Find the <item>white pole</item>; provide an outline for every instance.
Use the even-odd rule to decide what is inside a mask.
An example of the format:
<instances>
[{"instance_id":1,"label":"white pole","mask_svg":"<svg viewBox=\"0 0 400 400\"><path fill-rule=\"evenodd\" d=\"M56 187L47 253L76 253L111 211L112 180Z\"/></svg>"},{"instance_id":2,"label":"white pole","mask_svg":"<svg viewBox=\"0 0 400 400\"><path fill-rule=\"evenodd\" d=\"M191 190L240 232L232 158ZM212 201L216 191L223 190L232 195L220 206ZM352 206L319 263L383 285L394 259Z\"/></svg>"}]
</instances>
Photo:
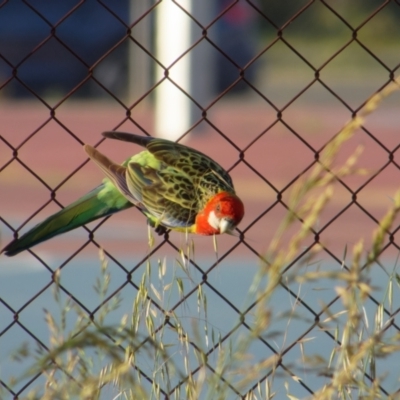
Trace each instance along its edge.
<instances>
[{"instance_id":1,"label":"white pole","mask_svg":"<svg viewBox=\"0 0 400 400\"><path fill-rule=\"evenodd\" d=\"M190 52L186 55L169 69L170 65L186 51L190 47L191 41L191 21L189 16L183 11L171 0L163 0L156 8L156 57L168 71L169 78L182 88L186 92L190 93L190 81L191 59ZM191 117L191 100L178 88L166 78L155 90L155 132L157 136L164 137L174 140L180 137L190 127ZM179 0L179 5L190 13L192 9L191 4L192 0ZM165 76L165 70L158 65L156 68L156 80L157 82Z\"/></svg>"}]
</instances>

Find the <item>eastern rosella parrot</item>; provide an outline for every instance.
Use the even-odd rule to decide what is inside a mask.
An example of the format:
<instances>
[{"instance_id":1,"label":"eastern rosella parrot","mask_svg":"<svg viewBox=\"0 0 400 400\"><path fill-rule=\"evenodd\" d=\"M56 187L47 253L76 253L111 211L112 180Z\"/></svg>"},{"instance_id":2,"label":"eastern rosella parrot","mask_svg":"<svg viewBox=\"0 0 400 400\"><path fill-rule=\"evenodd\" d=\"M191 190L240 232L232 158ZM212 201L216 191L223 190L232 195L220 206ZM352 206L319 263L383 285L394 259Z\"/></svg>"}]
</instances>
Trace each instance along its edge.
<instances>
[{"instance_id":1,"label":"eastern rosella parrot","mask_svg":"<svg viewBox=\"0 0 400 400\"><path fill-rule=\"evenodd\" d=\"M48 218L17 239L8 244L3 250L6 255L12 256L39 243L98 219L126 209L135 205L147 218L150 225L155 227L159 235L171 230L207 235L231 233L241 220L244 214L244 205L235 193L231 178L223 168L207 156L200 152L188 147L168 140L118 132L103 132L104 137L135 143L145 148L145 150L129 158L121 165L114 163L93 147L85 144L84 149L92 160L99 166L106 176L103 183L73 203Z\"/></svg>"}]
</instances>

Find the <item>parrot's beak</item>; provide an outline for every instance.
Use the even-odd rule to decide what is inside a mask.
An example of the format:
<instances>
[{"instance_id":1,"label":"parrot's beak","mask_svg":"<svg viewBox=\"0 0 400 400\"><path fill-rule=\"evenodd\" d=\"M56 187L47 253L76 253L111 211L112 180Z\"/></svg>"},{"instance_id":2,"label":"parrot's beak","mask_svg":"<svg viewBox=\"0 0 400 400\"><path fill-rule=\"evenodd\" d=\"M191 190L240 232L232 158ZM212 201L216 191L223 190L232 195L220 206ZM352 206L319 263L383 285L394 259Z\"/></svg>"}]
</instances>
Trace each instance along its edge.
<instances>
[{"instance_id":1,"label":"parrot's beak","mask_svg":"<svg viewBox=\"0 0 400 400\"><path fill-rule=\"evenodd\" d=\"M232 219L228 218L223 218L220 220L219 227L220 234L227 233L229 234L234 230L235 226L235 225Z\"/></svg>"}]
</instances>

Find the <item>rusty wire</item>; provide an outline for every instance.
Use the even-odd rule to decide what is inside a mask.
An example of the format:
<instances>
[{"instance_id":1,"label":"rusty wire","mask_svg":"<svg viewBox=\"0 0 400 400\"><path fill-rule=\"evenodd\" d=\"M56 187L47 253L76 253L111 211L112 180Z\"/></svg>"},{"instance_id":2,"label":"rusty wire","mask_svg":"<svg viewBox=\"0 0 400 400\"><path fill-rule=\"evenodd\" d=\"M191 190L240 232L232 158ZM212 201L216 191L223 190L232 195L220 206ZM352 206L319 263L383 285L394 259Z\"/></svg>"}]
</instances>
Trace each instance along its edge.
<instances>
[{"instance_id":1,"label":"rusty wire","mask_svg":"<svg viewBox=\"0 0 400 400\"><path fill-rule=\"evenodd\" d=\"M357 26L353 26L335 8L333 2L312 0L307 2L281 25L276 24L258 2L247 1L262 22L270 24L276 32L276 38L265 46L243 67L236 64L208 35L209 29L238 2L234 1L205 27L192 15L183 10L202 31L202 36L196 39L190 48L175 61L177 62L201 42L206 41L217 51L229 60L238 70L237 79L222 92L217 94L207 107L203 107L182 88L178 88L188 96L201 112L201 117L195 123L193 128L203 122L207 124L238 151L238 158L231 170L242 164L252 170L276 195L275 203L267 205L264 211L246 226L241 226L241 238L226 254L219 254L219 263L238 246L244 246L257 256L261 256L250 241L245 240L246 233L278 204L288 209L283 197L294 183L317 163L319 155L327 143L317 149L285 121L283 113L317 81L348 110L350 116L356 115L366 102L353 107L347 102L320 77L323 69L352 44L356 43L375 59L387 73L387 80L380 89L392 82L399 65L392 69L358 38L358 31L390 4L400 5L390 0L383 1ZM56 117L56 110L89 81L93 81L126 111L126 116L113 128L117 129L128 120L144 131L131 115L131 111L145 98L149 96L162 81L171 79L168 75L167 70L151 51L138 42L131 33L136 24L151 16L158 3L156 2L130 25L125 22L106 4L98 0L99 4L123 26L127 33L93 64L88 64L68 45L57 36L57 28L86 2L81 1L71 9L55 24L51 24L40 11L27 1L22 2L28 7L48 26L50 34L15 65L0 53L0 59L11 68L12 72L1 84L0 91L7 88L10 82L17 81L38 101L48 109L49 117L17 146L13 145L2 136L1 140L12 154L11 158L0 167L0 173L12 163L17 162L48 189L51 198L17 228L8 223L6 215L0 216L0 221L16 233L52 201L61 206L55 196L58 189L71 179L88 161L81 163L53 189L19 156L19 151L51 120L61 125L73 139L83 145L82 140ZM152 60L166 72L161 80L156 82L132 104L128 105L94 76L94 68L126 40L131 41L141 48ZM25 63L51 39L56 40L87 69L87 75L56 104L52 105L24 82L19 76L19 68ZM276 119L245 146L241 148L230 139L229 134L218 129L208 117L209 110L239 82L243 82L276 111ZM313 71L314 78L285 104L279 107L246 78L246 71L277 42L281 42ZM251 165L253 160L246 158L246 152L258 143L279 121L314 154L308 165L281 189L276 188L264 174ZM334 52L317 68L298 49L285 38L285 33L289 26L304 14L314 3L319 3L352 32L350 39ZM379 224L377 218L357 201L357 195L388 166L400 167L393 158L400 145L390 149L372 132L363 126L363 131L387 154L388 160L365 182L355 190L339 179L339 183L350 193L352 200L320 228L313 231L314 239L292 263L285 268L287 272L318 243L324 251L341 266L342 260L326 246L320 243L320 236L351 206L356 206L375 223ZM334 344L340 345L340 341L328 330L323 329L320 320L325 310L301 299L282 281L281 285L297 303L309 311L313 319L308 328L280 352L263 337L258 338L271 352L280 357L277 367L290 377L296 375L291 366L285 362L285 355L315 328L320 328ZM100 304L91 310L60 283L60 289L93 319L104 304L116 295L127 285L138 289L138 284L132 280L132 274L151 256L165 245L179 252L178 247L166 235L163 241L133 268L124 266L114 255L106 251L107 256L127 275L126 282L115 290ZM53 269L35 253L34 249L29 252L51 273L52 279L18 310L14 309L0 296L0 303L14 315L14 321L0 331L0 337L17 324L45 350L48 346L19 321L19 314L55 282ZM216 268L218 261L204 269L194 261L189 261L202 277L200 284L205 286L222 299L241 319L241 327L251 332L251 326L246 320L246 316L257 304L252 304L244 311L239 309L207 280L208 274ZM164 323L157 327L156 331L171 324L169 315L197 291L196 286L169 309L165 310L149 297L155 307L165 316ZM89 234L88 240L59 266L61 270L90 243L100 247L96 240L96 230L106 221L102 221L92 230L85 228ZM238 397L244 398L270 375L272 370L243 393L231 383L220 377ZM37 374L16 392L0 379L0 383L14 398L18 398L41 374ZM400 331L396 318L399 309L390 310L385 308L384 312L391 321L391 326ZM219 343L209 349L207 355L211 356L221 343L228 341L236 327L221 338ZM170 398L184 383L184 379L168 391L159 388L165 398ZM400 249L394 238L398 227L389 233L389 240L382 251L391 246ZM312 386L300 379L299 383L310 396L314 393ZM387 395L392 391L381 384L379 388L382 395ZM151 383L153 378L136 367L144 379ZM371 373L364 371L366 380L373 381ZM337 296L325 307L329 307L340 300ZM376 305L380 302L370 294L370 298ZM8 3L4 2L0 7L0 13ZM216 372L212 365L207 365L210 371ZM193 375L199 371L198 367L192 370Z\"/></svg>"}]
</instances>

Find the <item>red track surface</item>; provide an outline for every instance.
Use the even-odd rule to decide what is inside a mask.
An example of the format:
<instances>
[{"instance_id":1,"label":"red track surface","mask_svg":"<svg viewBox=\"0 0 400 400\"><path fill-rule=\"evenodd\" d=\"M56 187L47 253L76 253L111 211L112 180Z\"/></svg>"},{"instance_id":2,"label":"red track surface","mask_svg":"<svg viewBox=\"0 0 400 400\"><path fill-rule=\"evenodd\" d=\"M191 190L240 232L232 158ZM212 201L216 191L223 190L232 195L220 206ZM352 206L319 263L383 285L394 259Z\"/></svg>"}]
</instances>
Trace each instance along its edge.
<instances>
[{"instance_id":1,"label":"red track surface","mask_svg":"<svg viewBox=\"0 0 400 400\"><path fill-rule=\"evenodd\" d=\"M294 177L312 163L315 154L282 124L278 123L244 152L244 159L278 190L282 190ZM18 151L18 159L27 165L51 187L55 188L86 159L82 147L57 122L51 120ZM0 216L17 227L50 198L48 189L14 160L0 174ZM246 147L277 118L274 112L262 103L231 102L215 106L208 114L209 121L240 148ZM56 111L55 118L84 142L94 145L100 140L100 131L115 129L126 114L119 105L83 102L61 105ZM292 107L283 113L283 120L304 138L314 149L318 149L337 132L349 118L349 113L341 106L315 105ZM100 230L106 236L99 235L99 242L108 249L126 252L139 251L144 254L147 250L147 230L144 218L135 209L110 218ZM27 103L3 103L0 108L1 134L12 146L17 146L49 119L49 112L45 107ZM368 244L376 224L354 204L322 233L322 241L340 256L346 245L352 247L362 236ZM245 203L246 214L240 228L244 229L259 215L275 202L277 193L246 165L241 164L231 172L238 193ZM376 218L381 218L392 203L391 199L399 187L400 171L391 164L357 195L358 202ZM211 156L226 168L230 168L238 158L238 151L221 137L210 125L203 123L196 134L191 134L185 143ZM398 109L383 106L367 121L366 126L390 151L400 143ZM365 147L359 161L359 166L374 172L388 161L388 154L365 133L360 131L342 150L338 161L343 162L359 144ZM89 163L57 190L57 199L65 205L94 187L103 177L97 167ZM249 244L261 253L266 250L285 213L284 208L278 204L245 233ZM46 253L55 252L66 256L84 243L85 233L55 239L36 248ZM331 201L317 225L321 227L351 202L351 194L339 184ZM100 150L116 161L120 161L139 150L136 146L108 140L100 145ZM152 112L143 108L134 112L131 118L152 134ZM212 239L195 237L196 253L213 252ZM13 158L12 150L0 141L0 167ZM58 209L57 205L51 204L26 226L29 227ZM358 176L344 179L352 189L357 189L369 176ZM220 254L237 242L236 238L227 237L219 239ZM12 239L12 231L1 223L2 246ZM141 133L137 126L128 121L117 129ZM172 234L172 238L179 245L184 239L180 234ZM239 246L236 251L247 255L246 246ZM287 200L290 187L282 197ZM286 236L290 237L293 231L289 230ZM395 152L395 160L400 158Z\"/></svg>"}]
</instances>

